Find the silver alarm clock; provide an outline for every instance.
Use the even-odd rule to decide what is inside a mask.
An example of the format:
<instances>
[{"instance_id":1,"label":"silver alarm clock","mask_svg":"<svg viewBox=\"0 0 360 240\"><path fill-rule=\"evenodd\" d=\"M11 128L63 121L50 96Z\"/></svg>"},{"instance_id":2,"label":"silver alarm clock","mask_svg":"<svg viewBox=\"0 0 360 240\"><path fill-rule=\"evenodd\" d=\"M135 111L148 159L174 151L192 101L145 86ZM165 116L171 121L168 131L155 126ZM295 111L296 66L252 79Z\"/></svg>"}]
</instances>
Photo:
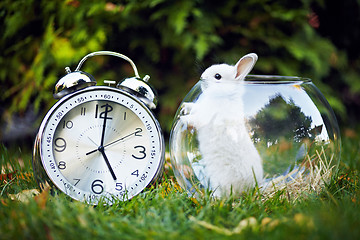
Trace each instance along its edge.
<instances>
[{"instance_id":1,"label":"silver alarm clock","mask_svg":"<svg viewBox=\"0 0 360 240\"><path fill-rule=\"evenodd\" d=\"M96 205L101 200L111 205L115 199L128 200L141 192L161 175L164 163L164 138L159 124L151 110L156 107L157 99L155 92L147 82L149 76L140 79L136 66L130 58L118 53L106 51L101 51L88 54L80 61L75 71L71 72L69 68L65 68L68 74L59 80L55 87L54 97L60 99L47 113L42 122L35 140L33 156L33 165L34 175L41 189L48 187L55 187L74 199ZM89 58L98 55L108 55L122 58L129 62L134 69L135 77L128 78L118 83L116 87L104 86L96 86L96 80L89 74L80 70L83 63Z\"/></svg>"}]
</instances>

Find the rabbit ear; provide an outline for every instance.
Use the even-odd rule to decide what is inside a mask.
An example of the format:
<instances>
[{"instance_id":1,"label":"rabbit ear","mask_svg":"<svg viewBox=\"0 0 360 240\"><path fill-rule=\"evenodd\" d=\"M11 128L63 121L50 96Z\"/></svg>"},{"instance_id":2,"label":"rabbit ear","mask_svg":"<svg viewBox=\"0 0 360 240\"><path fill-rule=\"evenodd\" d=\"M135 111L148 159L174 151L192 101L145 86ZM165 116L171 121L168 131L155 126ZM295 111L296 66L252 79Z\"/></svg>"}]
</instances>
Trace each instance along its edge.
<instances>
[{"instance_id":1,"label":"rabbit ear","mask_svg":"<svg viewBox=\"0 0 360 240\"><path fill-rule=\"evenodd\" d=\"M258 58L257 54L253 53L251 53L242 57L235 65L236 73L235 79L238 80L243 80L246 76L251 71L255 64Z\"/></svg>"}]
</instances>

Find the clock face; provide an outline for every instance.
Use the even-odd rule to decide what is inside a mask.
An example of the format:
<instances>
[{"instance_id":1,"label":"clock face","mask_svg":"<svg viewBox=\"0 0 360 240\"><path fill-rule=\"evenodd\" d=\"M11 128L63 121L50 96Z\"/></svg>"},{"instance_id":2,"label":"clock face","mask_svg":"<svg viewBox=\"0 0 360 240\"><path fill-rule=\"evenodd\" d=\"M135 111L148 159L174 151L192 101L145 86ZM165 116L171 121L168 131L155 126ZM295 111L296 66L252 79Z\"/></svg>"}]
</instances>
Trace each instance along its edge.
<instances>
[{"instance_id":1,"label":"clock face","mask_svg":"<svg viewBox=\"0 0 360 240\"><path fill-rule=\"evenodd\" d=\"M63 192L75 199L96 204L102 196L109 204L115 197L126 201L141 192L158 174L162 167L164 150L162 134L158 124L151 112L141 103L137 99L121 90L105 87L90 87L73 94L58 103L44 121L46 121L42 134L40 151L42 164L52 182Z\"/></svg>"}]
</instances>

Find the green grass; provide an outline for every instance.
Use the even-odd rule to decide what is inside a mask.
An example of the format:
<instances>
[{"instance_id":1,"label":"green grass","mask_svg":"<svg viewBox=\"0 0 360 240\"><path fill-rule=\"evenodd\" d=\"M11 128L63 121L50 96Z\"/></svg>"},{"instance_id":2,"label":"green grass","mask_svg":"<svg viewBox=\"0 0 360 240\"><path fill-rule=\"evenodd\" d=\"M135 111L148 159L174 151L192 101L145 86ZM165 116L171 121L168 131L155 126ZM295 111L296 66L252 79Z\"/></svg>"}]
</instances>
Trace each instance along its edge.
<instances>
[{"instance_id":1,"label":"green grass","mask_svg":"<svg viewBox=\"0 0 360 240\"><path fill-rule=\"evenodd\" d=\"M182 190L177 185L171 170L166 171L162 181L155 186L127 202L118 202L111 206L101 206L95 207L71 200L62 194L52 195L46 192L26 200L16 200L16 196L24 196L27 190L38 188L32 176L31 159L31 153L17 150L8 150L1 146L1 154L0 169L2 169L0 181L0 239L147 239L333 239L360 239L360 178L359 174L360 166L360 136L350 138L343 135L342 163L339 170L320 194L308 193L294 201L283 190L265 200L257 189L237 199L233 198L218 200L213 200L207 195L201 198L191 198Z\"/></svg>"}]
</instances>

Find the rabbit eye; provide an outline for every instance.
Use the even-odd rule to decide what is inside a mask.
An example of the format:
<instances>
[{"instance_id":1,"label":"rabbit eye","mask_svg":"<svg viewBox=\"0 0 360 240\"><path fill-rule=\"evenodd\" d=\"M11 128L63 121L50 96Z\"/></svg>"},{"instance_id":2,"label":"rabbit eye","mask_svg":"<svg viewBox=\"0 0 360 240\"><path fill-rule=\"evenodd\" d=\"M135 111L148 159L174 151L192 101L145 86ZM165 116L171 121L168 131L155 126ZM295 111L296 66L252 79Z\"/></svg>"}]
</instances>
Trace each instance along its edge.
<instances>
[{"instance_id":1,"label":"rabbit eye","mask_svg":"<svg viewBox=\"0 0 360 240\"><path fill-rule=\"evenodd\" d=\"M218 81L219 80L223 77L221 75L217 73L216 75L215 73L215 77Z\"/></svg>"}]
</instances>

